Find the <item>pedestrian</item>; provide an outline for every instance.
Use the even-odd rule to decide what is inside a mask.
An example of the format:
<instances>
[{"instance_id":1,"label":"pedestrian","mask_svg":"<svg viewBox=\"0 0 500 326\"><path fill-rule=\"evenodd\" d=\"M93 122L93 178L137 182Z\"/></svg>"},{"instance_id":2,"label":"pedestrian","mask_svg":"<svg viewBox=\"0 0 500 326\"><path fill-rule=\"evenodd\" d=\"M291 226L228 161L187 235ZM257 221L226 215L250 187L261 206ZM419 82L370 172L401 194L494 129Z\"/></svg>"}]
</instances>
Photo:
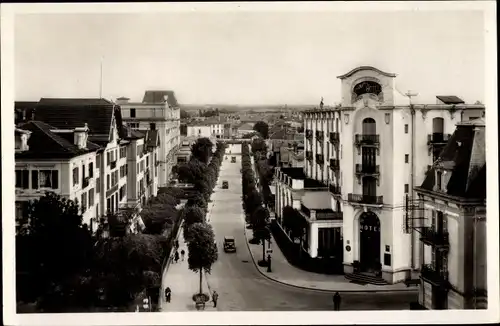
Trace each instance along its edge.
<instances>
[{"instance_id":1,"label":"pedestrian","mask_svg":"<svg viewBox=\"0 0 500 326\"><path fill-rule=\"evenodd\" d=\"M182 261L184 261L185 253L184 249L182 249L181 252Z\"/></svg>"},{"instance_id":2,"label":"pedestrian","mask_svg":"<svg viewBox=\"0 0 500 326\"><path fill-rule=\"evenodd\" d=\"M214 304L214 308L215 307L217 306L218 294L214 289L212 296L212 300Z\"/></svg>"},{"instance_id":3,"label":"pedestrian","mask_svg":"<svg viewBox=\"0 0 500 326\"><path fill-rule=\"evenodd\" d=\"M175 263L177 263L179 259L179 253L177 250L175 253L174 260L175 258Z\"/></svg>"},{"instance_id":4,"label":"pedestrian","mask_svg":"<svg viewBox=\"0 0 500 326\"><path fill-rule=\"evenodd\" d=\"M179 241L177 240L175 240L175 246L177 250L179 247Z\"/></svg>"},{"instance_id":5,"label":"pedestrian","mask_svg":"<svg viewBox=\"0 0 500 326\"><path fill-rule=\"evenodd\" d=\"M171 290L168 286L165 290L165 295L166 301L168 304L171 300Z\"/></svg>"},{"instance_id":6,"label":"pedestrian","mask_svg":"<svg viewBox=\"0 0 500 326\"><path fill-rule=\"evenodd\" d=\"M334 296L333 295L334 310L338 311L340 310L341 298L339 292L336 292Z\"/></svg>"}]
</instances>

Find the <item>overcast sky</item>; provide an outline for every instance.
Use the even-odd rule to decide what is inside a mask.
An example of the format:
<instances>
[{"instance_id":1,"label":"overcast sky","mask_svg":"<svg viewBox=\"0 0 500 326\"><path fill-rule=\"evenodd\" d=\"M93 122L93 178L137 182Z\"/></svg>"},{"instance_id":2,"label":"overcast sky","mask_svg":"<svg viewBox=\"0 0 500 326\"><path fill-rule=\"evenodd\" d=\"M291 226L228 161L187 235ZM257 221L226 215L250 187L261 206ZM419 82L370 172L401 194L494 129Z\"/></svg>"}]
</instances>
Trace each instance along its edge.
<instances>
[{"instance_id":1,"label":"overcast sky","mask_svg":"<svg viewBox=\"0 0 500 326\"><path fill-rule=\"evenodd\" d=\"M397 73L396 86L401 91L413 90L421 94L416 102L435 103L435 95L457 95L467 102L484 101L484 37L483 14L479 12L409 12L365 13L305 12L203 13L195 12L148 14L55 14L17 15L15 21L15 100L37 100L41 97L99 97L100 59L104 56L103 83L103 97L112 98L126 96L134 100L141 100L145 89L174 89L180 104L226 103L232 104L317 104L323 96L327 105L340 101L340 81L335 77L361 65L372 65L384 71Z\"/></svg>"}]
</instances>

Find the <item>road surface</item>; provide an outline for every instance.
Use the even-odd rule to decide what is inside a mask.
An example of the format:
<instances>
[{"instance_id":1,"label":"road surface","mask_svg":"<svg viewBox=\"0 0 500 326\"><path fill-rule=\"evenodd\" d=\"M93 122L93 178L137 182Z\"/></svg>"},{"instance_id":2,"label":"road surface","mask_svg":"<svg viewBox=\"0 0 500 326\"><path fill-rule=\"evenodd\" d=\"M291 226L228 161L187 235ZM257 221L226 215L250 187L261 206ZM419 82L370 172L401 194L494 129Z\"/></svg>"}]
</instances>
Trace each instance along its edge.
<instances>
[{"instance_id":1,"label":"road surface","mask_svg":"<svg viewBox=\"0 0 500 326\"><path fill-rule=\"evenodd\" d=\"M247 246L245 242L244 227L241 199L242 192L241 185L241 159L239 155L236 163L231 163L231 156L228 154L228 159L223 161L218 184L213 195L213 205L210 215L210 223L214 228L219 250L219 260L213 265L211 275L207 276L208 282L212 290L216 290L219 294L218 311L244 311L329 310L333 309L332 294L309 290L300 289L277 283L262 276L255 268ZM404 292L402 293L356 293L342 294L341 310L394 310L409 309L409 302L417 300L416 294ZM235 237L237 248L237 253L223 253L223 239L226 235ZM223 179L229 182L229 189L221 189Z\"/></svg>"}]
</instances>

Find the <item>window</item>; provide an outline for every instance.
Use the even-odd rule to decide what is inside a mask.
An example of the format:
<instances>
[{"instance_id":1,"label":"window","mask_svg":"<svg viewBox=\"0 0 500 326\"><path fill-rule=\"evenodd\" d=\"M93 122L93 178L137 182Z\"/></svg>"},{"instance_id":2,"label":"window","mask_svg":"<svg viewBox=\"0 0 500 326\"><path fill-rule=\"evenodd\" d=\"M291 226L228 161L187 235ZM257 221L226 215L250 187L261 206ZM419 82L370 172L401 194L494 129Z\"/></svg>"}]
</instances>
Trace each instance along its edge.
<instances>
[{"instance_id":1,"label":"window","mask_svg":"<svg viewBox=\"0 0 500 326\"><path fill-rule=\"evenodd\" d=\"M100 193L100 178L97 178L96 181L96 193Z\"/></svg>"},{"instance_id":2,"label":"window","mask_svg":"<svg viewBox=\"0 0 500 326\"><path fill-rule=\"evenodd\" d=\"M409 184L405 184L404 187L404 193L408 193L409 191Z\"/></svg>"},{"instance_id":3,"label":"window","mask_svg":"<svg viewBox=\"0 0 500 326\"><path fill-rule=\"evenodd\" d=\"M93 206L94 204L94 190L93 188L89 190L88 198L89 200L89 208Z\"/></svg>"},{"instance_id":4,"label":"window","mask_svg":"<svg viewBox=\"0 0 500 326\"><path fill-rule=\"evenodd\" d=\"M404 126L405 134L408 134L408 128L409 130L408 126L409 128L408 124L405 124Z\"/></svg>"},{"instance_id":5,"label":"window","mask_svg":"<svg viewBox=\"0 0 500 326\"><path fill-rule=\"evenodd\" d=\"M128 175L128 164L125 164L125 175Z\"/></svg>"},{"instance_id":6,"label":"window","mask_svg":"<svg viewBox=\"0 0 500 326\"><path fill-rule=\"evenodd\" d=\"M156 128L156 123L150 123L150 130L155 130Z\"/></svg>"},{"instance_id":7,"label":"window","mask_svg":"<svg viewBox=\"0 0 500 326\"><path fill-rule=\"evenodd\" d=\"M82 213L86 211L87 207L87 194L85 191L83 194L82 192L81 199L81 209Z\"/></svg>"},{"instance_id":8,"label":"window","mask_svg":"<svg viewBox=\"0 0 500 326\"><path fill-rule=\"evenodd\" d=\"M75 185L79 184L79 174L78 167L77 167L73 169L73 185Z\"/></svg>"},{"instance_id":9,"label":"window","mask_svg":"<svg viewBox=\"0 0 500 326\"><path fill-rule=\"evenodd\" d=\"M126 152L127 154L126 149L126 147L124 146L120 148L120 158L125 158L126 156Z\"/></svg>"},{"instance_id":10,"label":"window","mask_svg":"<svg viewBox=\"0 0 500 326\"><path fill-rule=\"evenodd\" d=\"M32 171L32 185L33 189L43 188L47 188L58 189L58 171L56 170L41 170L39 171Z\"/></svg>"},{"instance_id":11,"label":"window","mask_svg":"<svg viewBox=\"0 0 500 326\"><path fill-rule=\"evenodd\" d=\"M107 160L106 164L109 166L111 162L111 156L110 154L112 153L108 152L106 154Z\"/></svg>"},{"instance_id":12,"label":"window","mask_svg":"<svg viewBox=\"0 0 500 326\"><path fill-rule=\"evenodd\" d=\"M130 116L131 118L135 118L136 116L136 110L135 108L131 108L130 111Z\"/></svg>"},{"instance_id":13,"label":"window","mask_svg":"<svg viewBox=\"0 0 500 326\"><path fill-rule=\"evenodd\" d=\"M101 156L100 154L96 156L96 166L99 167L101 166Z\"/></svg>"},{"instance_id":14,"label":"window","mask_svg":"<svg viewBox=\"0 0 500 326\"><path fill-rule=\"evenodd\" d=\"M441 171L437 171L436 174L436 187L438 191L441 191L442 189L442 173Z\"/></svg>"},{"instance_id":15,"label":"window","mask_svg":"<svg viewBox=\"0 0 500 326\"><path fill-rule=\"evenodd\" d=\"M146 167L149 166L149 157L150 156L146 157Z\"/></svg>"},{"instance_id":16,"label":"window","mask_svg":"<svg viewBox=\"0 0 500 326\"><path fill-rule=\"evenodd\" d=\"M109 190L111 186L110 185L110 176L108 173L107 178L107 185L106 189Z\"/></svg>"},{"instance_id":17,"label":"window","mask_svg":"<svg viewBox=\"0 0 500 326\"><path fill-rule=\"evenodd\" d=\"M94 170L93 172L94 168L93 162L92 162L90 163L89 164L89 177L92 178L93 178Z\"/></svg>"},{"instance_id":18,"label":"window","mask_svg":"<svg viewBox=\"0 0 500 326\"><path fill-rule=\"evenodd\" d=\"M29 170L16 170L16 188L28 189L29 187Z\"/></svg>"},{"instance_id":19,"label":"window","mask_svg":"<svg viewBox=\"0 0 500 326\"><path fill-rule=\"evenodd\" d=\"M85 164L83 164L82 167L82 182L85 178Z\"/></svg>"},{"instance_id":20,"label":"window","mask_svg":"<svg viewBox=\"0 0 500 326\"><path fill-rule=\"evenodd\" d=\"M405 154L405 163L409 163L409 154Z\"/></svg>"}]
</instances>

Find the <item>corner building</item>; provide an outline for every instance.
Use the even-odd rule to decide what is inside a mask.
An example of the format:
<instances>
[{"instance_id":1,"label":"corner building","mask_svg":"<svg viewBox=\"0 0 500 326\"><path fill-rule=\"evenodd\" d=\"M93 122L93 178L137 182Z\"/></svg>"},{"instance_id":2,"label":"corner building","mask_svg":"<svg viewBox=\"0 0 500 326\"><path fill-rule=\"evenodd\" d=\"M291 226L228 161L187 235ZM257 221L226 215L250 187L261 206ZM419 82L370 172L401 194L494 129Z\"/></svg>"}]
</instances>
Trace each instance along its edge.
<instances>
[{"instance_id":1,"label":"corner building","mask_svg":"<svg viewBox=\"0 0 500 326\"><path fill-rule=\"evenodd\" d=\"M411 208L416 198L413 189L422 183L427 173L454 131L456 123L484 116L484 105L468 105L455 96L437 96L436 104L419 104L411 105L409 99L397 92L395 84L396 74L384 72L370 66L362 66L340 76L342 100L340 105L334 108L322 108L304 112L304 124L306 136L305 151L305 172L306 176L328 185L331 196L331 207L334 212L342 212L343 269L346 274L357 272L372 274L391 284L406 280L421 264L418 260L419 236L412 227L419 221L415 211L405 209L407 197Z\"/></svg>"}]
</instances>

